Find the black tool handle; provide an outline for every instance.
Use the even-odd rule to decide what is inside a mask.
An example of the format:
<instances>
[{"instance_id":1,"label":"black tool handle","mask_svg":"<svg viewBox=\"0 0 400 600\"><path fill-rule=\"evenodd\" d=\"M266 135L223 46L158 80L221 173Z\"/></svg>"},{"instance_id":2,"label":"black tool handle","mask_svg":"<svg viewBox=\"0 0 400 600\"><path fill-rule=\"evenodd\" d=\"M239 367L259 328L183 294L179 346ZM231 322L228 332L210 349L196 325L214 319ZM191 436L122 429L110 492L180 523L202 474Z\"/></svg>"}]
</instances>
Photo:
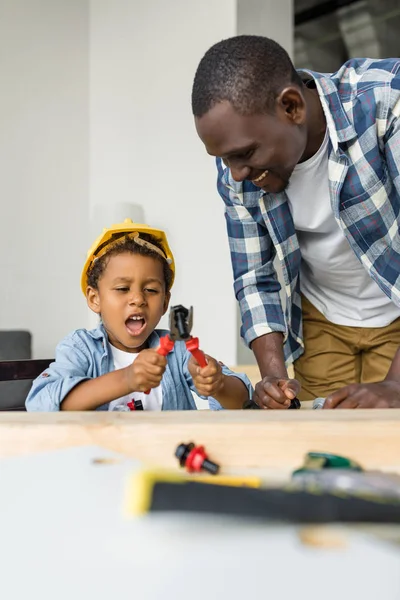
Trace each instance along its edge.
<instances>
[{"instance_id":1,"label":"black tool handle","mask_svg":"<svg viewBox=\"0 0 400 600\"><path fill-rule=\"evenodd\" d=\"M260 409L260 407L252 400L246 400L242 408L245 409ZM297 409L301 408L301 404L299 400L295 398L291 400L291 403L288 409Z\"/></svg>"}]
</instances>

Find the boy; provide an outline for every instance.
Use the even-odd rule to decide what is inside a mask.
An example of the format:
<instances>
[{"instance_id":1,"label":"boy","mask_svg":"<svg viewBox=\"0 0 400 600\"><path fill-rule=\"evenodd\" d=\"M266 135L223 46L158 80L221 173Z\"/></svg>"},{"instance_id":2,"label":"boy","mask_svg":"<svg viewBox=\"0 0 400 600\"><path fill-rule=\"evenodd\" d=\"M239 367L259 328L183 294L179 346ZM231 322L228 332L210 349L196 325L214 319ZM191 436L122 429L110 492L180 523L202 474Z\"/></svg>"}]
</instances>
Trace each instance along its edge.
<instances>
[{"instance_id":1,"label":"boy","mask_svg":"<svg viewBox=\"0 0 400 600\"><path fill-rule=\"evenodd\" d=\"M177 342L166 358L157 353L160 337L169 332L155 328L167 310L175 272L174 260L164 232L133 223L129 218L123 223L114 225L97 239L90 250L81 276L81 286L90 309L101 317L100 325L94 330L78 329L68 336L57 347L55 361L34 381L26 402L27 411L88 410L114 410L133 401L141 400L144 410L184 410L197 409L190 390L208 399L211 408L240 408L252 393L251 384L245 375L235 374L208 355L206 367L201 369L182 342Z\"/></svg>"}]
</instances>

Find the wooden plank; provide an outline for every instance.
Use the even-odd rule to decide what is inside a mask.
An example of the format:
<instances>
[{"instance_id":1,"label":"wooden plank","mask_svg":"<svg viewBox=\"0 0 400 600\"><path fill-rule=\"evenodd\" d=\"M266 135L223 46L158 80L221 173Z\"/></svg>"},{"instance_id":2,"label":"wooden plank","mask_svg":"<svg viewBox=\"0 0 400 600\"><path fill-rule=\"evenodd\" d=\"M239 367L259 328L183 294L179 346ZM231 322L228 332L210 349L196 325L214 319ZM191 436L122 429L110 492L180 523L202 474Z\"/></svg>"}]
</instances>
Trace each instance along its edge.
<instances>
[{"instance_id":1,"label":"wooden plank","mask_svg":"<svg viewBox=\"0 0 400 600\"><path fill-rule=\"evenodd\" d=\"M240 373L245 373L248 377L252 383L253 387L261 380L260 370L256 364L243 364L241 365L236 365L228 367L233 371ZM294 378L294 372L293 365L289 365L287 370L289 377Z\"/></svg>"},{"instance_id":2,"label":"wooden plank","mask_svg":"<svg viewBox=\"0 0 400 600\"><path fill-rule=\"evenodd\" d=\"M254 387L261 379L259 368L256 364L248 364L244 365L237 365L228 367L234 372L246 374L250 380L253 386Z\"/></svg>"},{"instance_id":3,"label":"wooden plank","mask_svg":"<svg viewBox=\"0 0 400 600\"><path fill-rule=\"evenodd\" d=\"M193 441L199 444L204 444L212 459L220 463L225 471L236 469L262 469L286 474L302 463L304 455L310 450L331 452L349 456L358 461L366 468L390 469L400 473L400 410L348 411L196 411L127 414L115 412L59 413L0 413L0 457L22 455L79 445L96 445L119 452L154 465L169 467L177 466L174 451L178 443Z\"/></svg>"}]
</instances>

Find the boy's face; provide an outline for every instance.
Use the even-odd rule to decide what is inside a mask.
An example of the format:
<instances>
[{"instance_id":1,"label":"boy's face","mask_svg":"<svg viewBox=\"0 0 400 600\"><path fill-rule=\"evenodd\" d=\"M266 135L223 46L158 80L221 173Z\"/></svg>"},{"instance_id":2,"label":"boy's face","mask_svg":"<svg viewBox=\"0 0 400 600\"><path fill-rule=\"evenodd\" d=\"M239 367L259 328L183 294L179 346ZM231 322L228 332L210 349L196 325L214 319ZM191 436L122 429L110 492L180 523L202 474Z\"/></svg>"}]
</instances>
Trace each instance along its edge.
<instances>
[{"instance_id":1,"label":"boy's face","mask_svg":"<svg viewBox=\"0 0 400 600\"><path fill-rule=\"evenodd\" d=\"M147 339L155 328L168 307L170 296L166 291L162 265L160 261L151 257L125 252L113 256L109 259L104 272L98 282L98 290L88 287L87 294L87 300L89 308L101 316L111 344L121 350L129 352L138 352L144 348Z\"/></svg>"}]
</instances>

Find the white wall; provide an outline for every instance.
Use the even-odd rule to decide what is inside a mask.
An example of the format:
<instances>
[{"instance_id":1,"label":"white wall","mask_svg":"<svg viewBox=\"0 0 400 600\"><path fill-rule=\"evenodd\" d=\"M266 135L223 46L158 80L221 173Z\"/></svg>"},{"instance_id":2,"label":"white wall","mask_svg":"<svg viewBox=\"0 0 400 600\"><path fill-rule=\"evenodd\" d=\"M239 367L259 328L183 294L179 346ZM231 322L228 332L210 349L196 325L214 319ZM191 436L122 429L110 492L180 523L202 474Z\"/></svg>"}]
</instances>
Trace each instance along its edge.
<instances>
[{"instance_id":1,"label":"white wall","mask_svg":"<svg viewBox=\"0 0 400 600\"><path fill-rule=\"evenodd\" d=\"M233 295L231 270L222 204L216 191L216 174L213 162L206 154L196 134L191 113L190 96L195 69L204 52L214 43L236 33L236 0L205 0L195 3L184 0L149 0L145 3L128 0L93 0L91 4L90 33L90 203L92 211L97 205L128 202L142 205L147 224L166 229L176 259L177 275L172 302L195 306L194 334L199 336L202 348L227 363L236 363L236 302Z\"/></svg>"},{"instance_id":2,"label":"white wall","mask_svg":"<svg viewBox=\"0 0 400 600\"><path fill-rule=\"evenodd\" d=\"M272 38L284 47L291 57L293 54L293 41L294 33L293 22L294 18L293 11L293 0L237 0L237 35L260 35ZM239 307L237 304L237 321L236 325L237 337L237 364L255 364L256 362L254 354L245 344L240 335L241 319ZM284 306L285 299L283 279L279 262L277 259L275 265L278 274L278 278L282 283L282 290L281 297L282 303Z\"/></svg>"},{"instance_id":3,"label":"white wall","mask_svg":"<svg viewBox=\"0 0 400 600\"><path fill-rule=\"evenodd\" d=\"M260 35L270 37L283 46L290 55L293 56L293 23L294 17L293 0L237 0L237 34L241 35L243 34Z\"/></svg>"},{"instance_id":4,"label":"white wall","mask_svg":"<svg viewBox=\"0 0 400 600\"><path fill-rule=\"evenodd\" d=\"M88 14L87 3L78 0L10 0L0 2L0 262L1 283L0 304L0 329L27 328L33 333L35 356L52 356L57 342L71 329L86 324L87 314L79 289L79 276L85 249L85 234L88 224Z\"/></svg>"},{"instance_id":5,"label":"white wall","mask_svg":"<svg viewBox=\"0 0 400 600\"><path fill-rule=\"evenodd\" d=\"M229 364L235 364L238 338L236 306L222 204L216 190L216 170L196 134L191 113L190 96L195 70L203 54L214 43L239 32L271 34L285 30L290 0L282 0L278 7L260 0L206 0L196 3L185 0L147 0L12 0L0 2L0 194L1 201L0 270L1 276L0 329L27 328L33 333L35 356L51 356L58 341L73 328L93 325L78 283L87 248L106 223L99 223L105 214L110 221L144 213L147 223L166 230L176 257L177 273L172 302L195 306L195 332L204 350ZM126 203L135 205L131 215L122 215ZM270 29L272 12L281 25ZM260 22L268 19L268 28L260 32Z\"/></svg>"}]
</instances>

